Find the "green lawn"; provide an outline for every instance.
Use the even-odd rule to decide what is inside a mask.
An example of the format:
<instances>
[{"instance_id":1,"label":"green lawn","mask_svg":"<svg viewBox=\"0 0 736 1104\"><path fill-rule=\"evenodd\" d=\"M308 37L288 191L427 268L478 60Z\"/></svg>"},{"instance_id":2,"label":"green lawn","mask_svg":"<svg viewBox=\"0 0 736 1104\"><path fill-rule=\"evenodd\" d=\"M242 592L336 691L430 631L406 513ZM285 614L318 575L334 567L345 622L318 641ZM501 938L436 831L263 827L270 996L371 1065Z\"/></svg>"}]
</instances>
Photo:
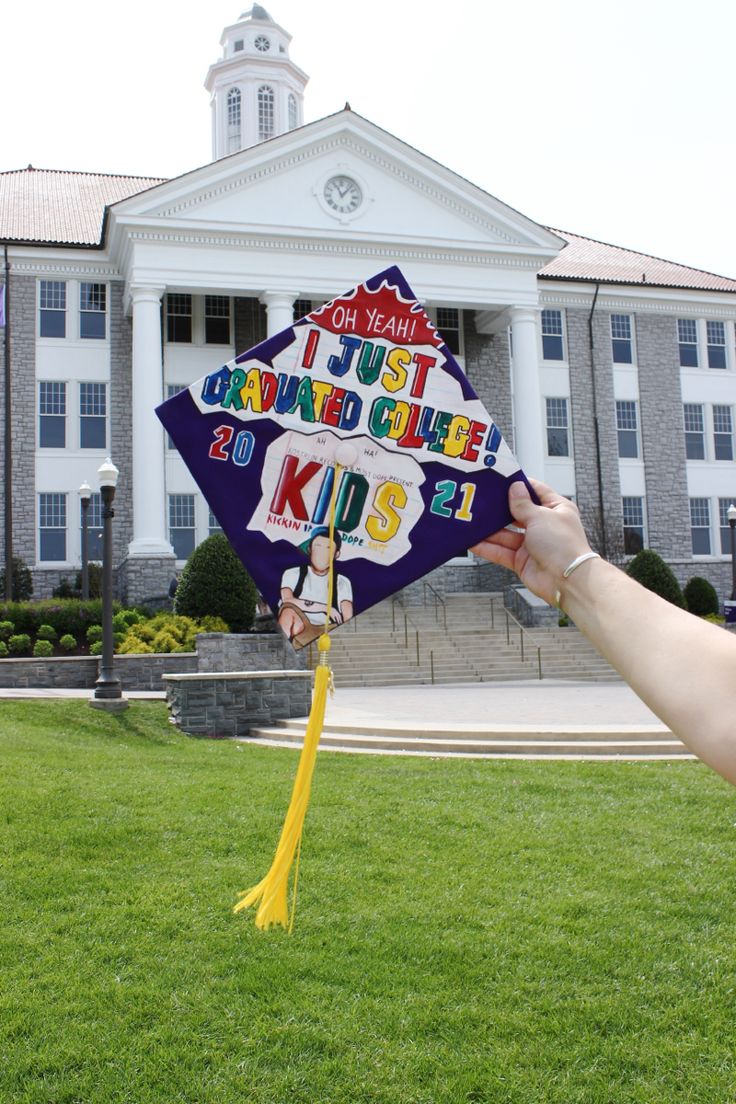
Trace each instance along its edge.
<instances>
[{"instance_id":1,"label":"green lawn","mask_svg":"<svg viewBox=\"0 0 736 1104\"><path fill-rule=\"evenodd\" d=\"M650 765L441 761L324 754L319 760L305 835L295 932L259 932L246 915L232 915L237 892L260 879L271 862L297 761L293 752L189 739L171 729L161 704L134 704L126 714L108 718L79 702L0 703L2 853L0 861L0 1101L4 1104L293 1104L541 1104L659 1104L736 1102L736 972L734 968L736 792L700 764Z\"/></svg>"}]
</instances>

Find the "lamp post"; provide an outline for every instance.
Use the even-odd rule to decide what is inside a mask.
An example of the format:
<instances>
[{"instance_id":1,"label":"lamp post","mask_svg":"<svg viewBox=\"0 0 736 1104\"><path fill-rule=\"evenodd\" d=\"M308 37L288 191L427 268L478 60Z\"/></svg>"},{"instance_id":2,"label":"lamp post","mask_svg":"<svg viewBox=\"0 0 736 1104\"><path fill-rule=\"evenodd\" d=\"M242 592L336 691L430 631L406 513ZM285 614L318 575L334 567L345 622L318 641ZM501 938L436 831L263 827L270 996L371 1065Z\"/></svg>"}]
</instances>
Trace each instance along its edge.
<instances>
[{"instance_id":1,"label":"lamp post","mask_svg":"<svg viewBox=\"0 0 736 1104\"><path fill-rule=\"evenodd\" d=\"M128 702L123 696L119 679L115 676L113 668L113 658L114 644L113 631L112 562L113 558L112 539L112 520L114 516L113 503L119 471L108 457L98 470L98 475L102 500L103 540L102 617L103 641L103 648L98 677L96 681L94 695L89 704L94 707L111 711L119 711L128 707Z\"/></svg>"},{"instance_id":2,"label":"lamp post","mask_svg":"<svg viewBox=\"0 0 736 1104\"><path fill-rule=\"evenodd\" d=\"M88 514L91 498L91 489L86 480L80 486L78 491L80 499L82 519L82 547L81 551L82 565L82 599L85 600L89 599L88 541Z\"/></svg>"},{"instance_id":3,"label":"lamp post","mask_svg":"<svg viewBox=\"0 0 736 1104\"><path fill-rule=\"evenodd\" d=\"M732 582L731 601L736 601L736 505L732 504L728 507L727 515L730 528L732 569Z\"/></svg>"}]
</instances>

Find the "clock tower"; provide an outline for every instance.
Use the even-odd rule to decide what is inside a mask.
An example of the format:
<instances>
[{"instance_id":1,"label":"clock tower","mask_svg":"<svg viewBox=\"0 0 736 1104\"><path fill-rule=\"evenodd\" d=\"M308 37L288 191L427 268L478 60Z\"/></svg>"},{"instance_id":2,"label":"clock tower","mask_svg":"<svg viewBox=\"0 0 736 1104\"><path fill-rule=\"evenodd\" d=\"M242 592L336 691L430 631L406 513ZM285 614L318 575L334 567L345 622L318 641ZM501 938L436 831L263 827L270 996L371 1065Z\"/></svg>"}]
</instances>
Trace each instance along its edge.
<instances>
[{"instance_id":1,"label":"clock tower","mask_svg":"<svg viewBox=\"0 0 736 1104\"><path fill-rule=\"evenodd\" d=\"M235 23L225 28L220 39L223 50L222 58L210 66L205 83L211 98L213 149L214 160L296 128L302 124L304 90L309 77L289 59L290 35L274 21L264 7L254 3Z\"/></svg>"}]
</instances>

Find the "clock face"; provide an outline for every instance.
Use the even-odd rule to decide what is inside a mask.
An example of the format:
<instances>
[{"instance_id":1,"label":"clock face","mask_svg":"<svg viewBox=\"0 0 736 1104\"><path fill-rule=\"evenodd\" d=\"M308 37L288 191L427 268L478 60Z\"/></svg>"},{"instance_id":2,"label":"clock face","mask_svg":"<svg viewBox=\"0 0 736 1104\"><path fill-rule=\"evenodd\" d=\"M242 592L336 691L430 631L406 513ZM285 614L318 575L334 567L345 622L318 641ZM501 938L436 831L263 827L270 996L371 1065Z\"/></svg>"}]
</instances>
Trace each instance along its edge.
<instances>
[{"instance_id":1,"label":"clock face","mask_svg":"<svg viewBox=\"0 0 736 1104\"><path fill-rule=\"evenodd\" d=\"M257 50L261 52L267 52L270 48L270 40L264 35L260 35L256 37L254 44Z\"/></svg>"},{"instance_id":2,"label":"clock face","mask_svg":"<svg viewBox=\"0 0 736 1104\"><path fill-rule=\"evenodd\" d=\"M325 185L323 194L325 201L332 209L341 214L351 213L357 209L362 202L363 196L360 186L350 177L343 175L338 175L329 179Z\"/></svg>"}]
</instances>

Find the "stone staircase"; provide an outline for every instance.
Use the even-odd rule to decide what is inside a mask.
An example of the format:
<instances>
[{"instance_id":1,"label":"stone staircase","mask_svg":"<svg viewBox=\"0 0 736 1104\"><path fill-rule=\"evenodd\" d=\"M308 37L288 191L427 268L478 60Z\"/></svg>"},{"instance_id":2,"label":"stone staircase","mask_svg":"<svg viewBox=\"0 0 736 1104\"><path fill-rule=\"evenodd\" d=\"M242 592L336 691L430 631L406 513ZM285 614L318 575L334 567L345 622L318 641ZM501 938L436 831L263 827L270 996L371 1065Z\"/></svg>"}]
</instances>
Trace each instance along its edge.
<instances>
[{"instance_id":1,"label":"stone staircase","mask_svg":"<svg viewBox=\"0 0 736 1104\"><path fill-rule=\"evenodd\" d=\"M373 720L365 723L325 723L320 743L320 751L344 751L369 754L500 759L590 761L663 761L696 759L663 725L485 725L481 726L441 724L435 726L398 724ZM273 727L254 728L248 737L238 737L240 742L283 748L302 747L305 729L305 720L286 720Z\"/></svg>"},{"instance_id":2,"label":"stone staircase","mask_svg":"<svg viewBox=\"0 0 736 1104\"><path fill-rule=\"evenodd\" d=\"M618 676L574 627L522 629L504 609L501 594L454 594L425 606L404 606L390 599L368 610L333 634L330 656L336 686L378 686L486 682L544 678L607 681L618 680ZM316 648L310 647L310 663L316 663Z\"/></svg>"}]
</instances>

